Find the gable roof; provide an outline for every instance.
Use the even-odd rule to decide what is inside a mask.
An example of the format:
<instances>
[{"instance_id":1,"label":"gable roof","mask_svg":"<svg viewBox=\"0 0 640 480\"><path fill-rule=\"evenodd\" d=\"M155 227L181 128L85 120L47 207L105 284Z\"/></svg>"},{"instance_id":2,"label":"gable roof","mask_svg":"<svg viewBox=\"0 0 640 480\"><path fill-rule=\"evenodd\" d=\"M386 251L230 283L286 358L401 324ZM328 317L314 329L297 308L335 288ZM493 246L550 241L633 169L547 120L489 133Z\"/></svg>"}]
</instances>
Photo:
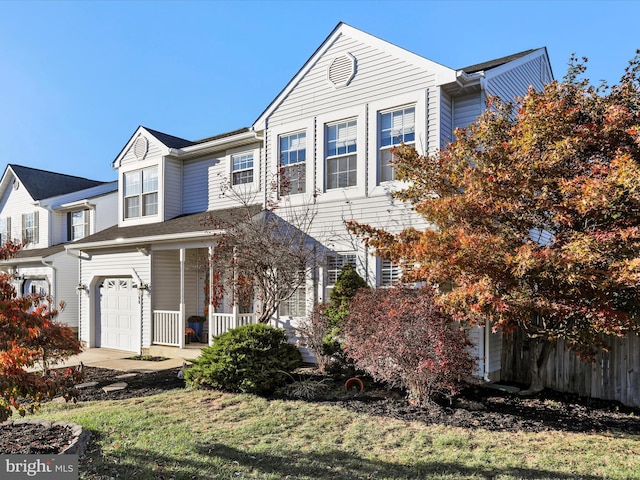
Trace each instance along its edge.
<instances>
[{"instance_id":1,"label":"gable roof","mask_svg":"<svg viewBox=\"0 0 640 480\"><path fill-rule=\"evenodd\" d=\"M310 69L319 61L322 56L341 35L347 35L362 42L373 46L390 54L403 59L420 67L433 71L438 77L439 83L446 83L455 81L456 71L452 69L395 45L351 26L340 21L337 25L296 74L260 115L253 124L254 128L259 131L265 128L267 120L287 96L303 78Z\"/></svg>"},{"instance_id":2,"label":"gable roof","mask_svg":"<svg viewBox=\"0 0 640 480\"><path fill-rule=\"evenodd\" d=\"M178 149L193 145L196 143L185 139L164 133L151 129L147 127L142 127L147 131L166 146L170 148L174 148Z\"/></svg>"},{"instance_id":3,"label":"gable roof","mask_svg":"<svg viewBox=\"0 0 640 480\"><path fill-rule=\"evenodd\" d=\"M491 69L505 64L518 59L536 51L538 49L530 49L525 51L499 58L480 63L465 67L460 69L461 70L468 74L482 71L486 71Z\"/></svg>"},{"instance_id":4,"label":"gable roof","mask_svg":"<svg viewBox=\"0 0 640 480\"><path fill-rule=\"evenodd\" d=\"M106 183L101 181L94 180L53 172L12 164L8 164L6 170L10 169L19 180L22 185L29 193L32 198L36 201L94 187Z\"/></svg>"}]
</instances>

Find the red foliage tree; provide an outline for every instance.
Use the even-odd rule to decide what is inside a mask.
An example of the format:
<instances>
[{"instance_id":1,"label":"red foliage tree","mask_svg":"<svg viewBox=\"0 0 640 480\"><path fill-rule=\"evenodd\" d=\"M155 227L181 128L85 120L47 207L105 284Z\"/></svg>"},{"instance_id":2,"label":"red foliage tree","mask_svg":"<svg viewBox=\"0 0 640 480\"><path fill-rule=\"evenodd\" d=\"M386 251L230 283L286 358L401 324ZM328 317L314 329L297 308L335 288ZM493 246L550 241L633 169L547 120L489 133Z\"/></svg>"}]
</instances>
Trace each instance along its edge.
<instances>
[{"instance_id":1,"label":"red foliage tree","mask_svg":"<svg viewBox=\"0 0 640 480\"><path fill-rule=\"evenodd\" d=\"M11 275L3 273L0 276L0 421L5 420L12 414L12 406L22 415L38 408L40 400L58 395L70 396L69 382L78 378L78 373L75 369L52 370L48 368L60 360L81 352L80 345L71 329L54 321L57 311L49 306L50 299L37 295L18 297L11 283ZM8 259L19 249L19 245L10 243L0 247L0 258Z\"/></svg>"},{"instance_id":2,"label":"red foliage tree","mask_svg":"<svg viewBox=\"0 0 640 480\"><path fill-rule=\"evenodd\" d=\"M376 380L383 381L391 386L406 388L411 401L420 405L428 404L436 393L450 395L456 393L467 377L471 374L474 363L467 348L470 344L463 329L435 303L432 289L391 288L387 289L360 289L350 304L350 314L346 317L343 327L345 353L355 361L357 367L365 371Z\"/></svg>"},{"instance_id":3,"label":"red foliage tree","mask_svg":"<svg viewBox=\"0 0 640 480\"><path fill-rule=\"evenodd\" d=\"M519 330L528 337L531 348L532 391L543 389L542 375L553 341L560 338L584 360L592 359L597 348L604 345L603 335L622 336L640 329L640 58L632 61L618 85L594 87L580 78L586 67L575 60L563 82L552 82L539 92L531 90L513 105L492 98L487 111L467 129L456 131L456 140L440 153L426 157L403 145L395 151L397 177L409 186L396 197L410 202L433 227L424 231L409 228L397 235L352 222L350 229L364 236L382 255L414 266L404 274L407 280L454 286L438 299L455 318L473 324L489 323L505 332Z\"/></svg>"}]
</instances>

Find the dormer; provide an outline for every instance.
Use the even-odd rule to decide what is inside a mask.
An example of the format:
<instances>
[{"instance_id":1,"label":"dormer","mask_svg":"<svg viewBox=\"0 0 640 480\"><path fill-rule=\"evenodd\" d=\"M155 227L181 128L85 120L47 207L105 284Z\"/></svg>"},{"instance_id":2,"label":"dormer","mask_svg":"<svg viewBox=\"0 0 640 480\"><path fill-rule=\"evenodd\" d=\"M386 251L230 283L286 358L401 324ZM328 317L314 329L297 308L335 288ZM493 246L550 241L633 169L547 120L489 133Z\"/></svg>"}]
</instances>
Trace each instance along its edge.
<instances>
[{"instance_id":1,"label":"dormer","mask_svg":"<svg viewBox=\"0 0 640 480\"><path fill-rule=\"evenodd\" d=\"M113 163L113 167L118 170L118 225L123 226L161 222L175 216L180 213L181 186L180 175L172 175L165 160L172 149L179 149L193 144L193 142L140 126L132 136Z\"/></svg>"}]
</instances>

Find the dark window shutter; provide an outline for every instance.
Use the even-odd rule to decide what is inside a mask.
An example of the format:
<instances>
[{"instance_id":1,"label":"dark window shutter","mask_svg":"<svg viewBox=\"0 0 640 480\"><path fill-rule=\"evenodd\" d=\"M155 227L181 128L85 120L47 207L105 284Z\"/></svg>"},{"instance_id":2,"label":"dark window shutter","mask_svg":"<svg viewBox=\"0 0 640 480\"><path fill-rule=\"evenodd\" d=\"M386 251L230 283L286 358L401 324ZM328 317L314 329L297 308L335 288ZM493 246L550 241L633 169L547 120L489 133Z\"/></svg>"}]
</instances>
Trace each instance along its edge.
<instances>
[{"instance_id":1,"label":"dark window shutter","mask_svg":"<svg viewBox=\"0 0 640 480\"><path fill-rule=\"evenodd\" d=\"M69 241L73 240L72 235L72 212L68 212L66 216L67 220L67 240Z\"/></svg>"}]
</instances>

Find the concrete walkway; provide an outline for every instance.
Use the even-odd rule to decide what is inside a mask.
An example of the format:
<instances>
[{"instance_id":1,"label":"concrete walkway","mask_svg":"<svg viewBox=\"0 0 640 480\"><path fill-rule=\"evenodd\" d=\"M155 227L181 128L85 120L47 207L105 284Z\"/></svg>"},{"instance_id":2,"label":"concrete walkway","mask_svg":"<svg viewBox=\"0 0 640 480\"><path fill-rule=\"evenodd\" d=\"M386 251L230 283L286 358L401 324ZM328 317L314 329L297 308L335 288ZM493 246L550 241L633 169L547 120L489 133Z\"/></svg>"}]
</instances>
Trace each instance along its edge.
<instances>
[{"instance_id":1,"label":"concrete walkway","mask_svg":"<svg viewBox=\"0 0 640 480\"><path fill-rule=\"evenodd\" d=\"M132 360L128 358L135 355L135 353L101 348L90 348L77 355L71 357L63 363L52 366L55 368L77 366L81 363L86 366L105 368L126 372L146 372L163 370L178 367L182 367L184 363L189 361L182 358L171 358L161 361Z\"/></svg>"}]
</instances>

